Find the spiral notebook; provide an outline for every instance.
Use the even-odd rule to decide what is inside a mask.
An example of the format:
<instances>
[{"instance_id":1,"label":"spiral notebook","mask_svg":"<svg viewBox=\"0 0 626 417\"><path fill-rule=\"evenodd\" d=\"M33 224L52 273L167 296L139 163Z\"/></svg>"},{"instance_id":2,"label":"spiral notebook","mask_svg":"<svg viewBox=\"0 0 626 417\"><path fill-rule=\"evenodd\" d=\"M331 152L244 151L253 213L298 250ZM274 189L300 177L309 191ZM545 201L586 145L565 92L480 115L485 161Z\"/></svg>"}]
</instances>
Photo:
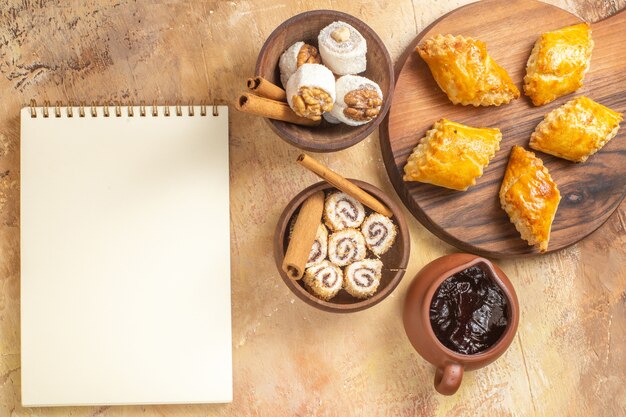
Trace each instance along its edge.
<instances>
[{"instance_id":1,"label":"spiral notebook","mask_svg":"<svg viewBox=\"0 0 626 417\"><path fill-rule=\"evenodd\" d=\"M228 107L184 106L28 107L21 110L21 339L22 405L32 406L231 402L232 396L229 205Z\"/></svg>"}]
</instances>

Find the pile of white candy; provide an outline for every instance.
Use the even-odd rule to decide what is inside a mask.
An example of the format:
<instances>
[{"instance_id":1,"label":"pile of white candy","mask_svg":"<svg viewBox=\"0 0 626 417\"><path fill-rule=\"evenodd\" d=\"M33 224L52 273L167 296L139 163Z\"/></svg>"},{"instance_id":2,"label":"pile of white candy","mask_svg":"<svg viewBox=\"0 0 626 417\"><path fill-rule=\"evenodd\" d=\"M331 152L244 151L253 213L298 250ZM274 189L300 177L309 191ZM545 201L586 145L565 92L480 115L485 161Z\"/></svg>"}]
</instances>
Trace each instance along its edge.
<instances>
[{"instance_id":1,"label":"pile of white candy","mask_svg":"<svg viewBox=\"0 0 626 417\"><path fill-rule=\"evenodd\" d=\"M315 55L299 65L298 59L301 52L316 52L315 47L300 41L295 43L282 54L279 61L280 76L287 95L287 100L291 108L298 114L305 117L309 116L298 112L294 105L294 99L302 94L302 88L323 90L333 101L332 110L321 113L325 120L334 124L341 122L351 126L358 126L368 123L378 115L382 104L383 94L378 84L364 77L355 75L366 70L367 62L367 42L354 27L346 23L337 21L330 24L320 31L318 38L318 45L322 63L309 63L321 61ZM366 91L366 94L359 94L359 91ZM349 107L353 107L352 111L347 111ZM319 117L320 113L311 117ZM335 75L340 76L335 81ZM348 95L351 99L345 100Z\"/></svg>"}]
</instances>

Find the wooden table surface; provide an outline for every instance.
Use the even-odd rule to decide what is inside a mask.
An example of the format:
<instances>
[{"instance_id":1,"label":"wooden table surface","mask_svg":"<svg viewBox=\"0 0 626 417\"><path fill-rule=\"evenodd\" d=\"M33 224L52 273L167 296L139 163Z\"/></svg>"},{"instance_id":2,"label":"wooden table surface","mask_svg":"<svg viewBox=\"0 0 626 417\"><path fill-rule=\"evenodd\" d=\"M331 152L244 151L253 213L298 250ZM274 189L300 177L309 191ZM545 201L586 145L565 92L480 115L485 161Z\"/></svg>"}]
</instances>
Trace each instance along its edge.
<instances>
[{"instance_id":1,"label":"wooden table surface","mask_svg":"<svg viewBox=\"0 0 626 417\"><path fill-rule=\"evenodd\" d=\"M453 397L439 396L432 387L433 367L418 356L404 334L400 314L406 288L416 272L430 260L456 250L436 238L407 213L413 246L406 278L388 299L370 310L345 316L317 311L295 298L278 277L272 256L272 235L280 213L292 196L318 179L293 162L299 152L276 137L263 120L231 110L230 127L234 402L224 405L144 406L23 409L20 404L19 229L19 109L32 98L38 101L168 101L233 100L253 71L257 53L268 34L285 19L304 10L329 7L351 13L368 23L383 39L395 61L416 34L441 15L469 1L407 0L366 2L338 0L174 2L70 2L10 0L0 10L0 416L310 416L414 416L507 415L522 416L626 416L626 203L597 231L577 245L554 254L534 258L498 262L516 286L521 308L519 331L510 349L494 364L466 375L460 391ZM387 191L398 202L385 173L377 133L350 149L318 158L345 175L362 179ZM626 8L626 0L550 0L592 22Z\"/></svg>"}]
</instances>

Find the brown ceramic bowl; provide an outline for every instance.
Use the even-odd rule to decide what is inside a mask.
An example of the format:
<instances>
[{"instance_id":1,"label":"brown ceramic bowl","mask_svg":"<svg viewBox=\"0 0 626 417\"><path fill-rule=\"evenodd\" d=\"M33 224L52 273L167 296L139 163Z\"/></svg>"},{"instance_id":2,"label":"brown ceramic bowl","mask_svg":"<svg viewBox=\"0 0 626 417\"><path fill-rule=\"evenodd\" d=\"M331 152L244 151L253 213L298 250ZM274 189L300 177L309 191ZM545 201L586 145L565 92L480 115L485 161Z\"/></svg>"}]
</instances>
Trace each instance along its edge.
<instances>
[{"instance_id":1,"label":"brown ceramic bowl","mask_svg":"<svg viewBox=\"0 0 626 417\"><path fill-rule=\"evenodd\" d=\"M275 29L267 39L259 54L256 65L256 75L261 76L275 84L281 86L278 64L280 57L284 51L296 42L301 41L317 46L317 38L320 31L334 21L342 21L351 25L359 31L367 41L367 70L359 75L365 76L378 84L383 92L383 103L380 115L371 122L361 126L353 127L342 124L332 125L323 120L321 125L314 127L305 127L276 120L266 119L274 132L287 142L304 150L316 152L331 152L347 148L361 141L374 131L384 118L391 104L394 84L393 63L383 42L371 28L360 20L348 14L331 10L316 10L303 13L290 18Z\"/></svg>"},{"instance_id":2,"label":"brown ceramic bowl","mask_svg":"<svg viewBox=\"0 0 626 417\"><path fill-rule=\"evenodd\" d=\"M474 370L485 366L494 361L504 353L511 343L516 333L519 319L519 305L513 285L501 269L486 259L475 255L461 253L457 253L438 258L428 264L416 275L407 292L404 308L403 319L405 330L412 345L423 358L437 367L434 383L436 391L445 395L455 394L461 383L464 370ZM438 340L430 324L430 307L433 295L445 279L456 273L475 265L486 271L500 288L508 300L508 325L496 343L484 351L471 355L461 354L446 347Z\"/></svg>"},{"instance_id":3,"label":"brown ceramic bowl","mask_svg":"<svg viewBox=\"0 0 626 417\"><path fill-rule=\"evenodd\" d=\"M334 298L328 301L324 301L309 293L304 286L302 280L294 281L283 271L281 267L288 244L288 231L290 222L304 201L313 194L319 191L326 191L336 190L333 186L323 181L310 186L301 192L289 202L280 217L276 229L274 243L274 252L276 264L280 275L285 283L295 295L309 305L325 311L341 313L356 312L376 305L388 296L397 286L403 277L408 261L410 249L410 240L408 230L404 216L399 206L379 189L370 184L362 181L351 179L351 181L378 199L390 208L393 213L392 219L398 228L398 232L395 242L388 252L381 256L384 267L379 288L373 296L367 299L358 299L352 296L342 289ZM373 212L366 207L366 214Z\"/></svg>"}]
</instances>

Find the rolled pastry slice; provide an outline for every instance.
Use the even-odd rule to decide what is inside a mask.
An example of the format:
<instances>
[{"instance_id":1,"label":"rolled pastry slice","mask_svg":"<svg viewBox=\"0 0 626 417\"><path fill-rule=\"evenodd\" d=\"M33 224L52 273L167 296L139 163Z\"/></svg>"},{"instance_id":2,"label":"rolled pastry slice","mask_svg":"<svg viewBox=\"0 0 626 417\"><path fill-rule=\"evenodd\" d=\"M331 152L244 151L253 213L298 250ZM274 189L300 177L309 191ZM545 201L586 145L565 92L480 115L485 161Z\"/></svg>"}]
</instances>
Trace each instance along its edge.
<instances>
[{"instance_id":1,"label":"rolled pastry slice","mask_svg":"<svg viewBox=\"0 0 626 417\"><path fill-rule=\"evenodd\" d=\"M373 213L365 219L361 228L367 246L375 255L380 256L387 252L390 249L394 242L397 234L397 227L390 218L378 213Z\"/></svg>"},{"instance_id":2,"label":"rolled pastry slice","mask_svg":"<svg viewBox=\"0 0 626 417\"><path fill-rule=\"evenodd\" d=\"M371 296L377 291L381 279L383 263L377 259L367 259L350 264L345 268L344 279L344 288L348 293L357 298L366 298Z\"/></svg>"},{"instance_id":3,"label":"rolled pastry slice","mask_svg":"<svg viewBox=\"0 0 626 417\"><path fill-rule=\"evenodd\" d=\"M328 231L326 227L322 224L320 224L317 230L315 240L313 244L306 264L306 268L313 266L320 263L325 259L327 255L328 245Z\"/></svg>"},{"instance_id":4,"label":"rolled pastry slice","mask_svg":"<svg viewBox=\"0 0 626 417\"><path fill-rule=\"evenodd\" d=\"M328 247L328 259L333 263L339 266L345 266L351 263L364 259L367 251L364 238L360 231L351 228L347 228L330 235Z\"/></svg>"},{"instance_id":5,"label":"rolled pastry slice","mask_svg":"<svg viewBox=\"0 0 626 417\"><path fill-rule=\"evenodd\" d=\"M469 187L476 184L476 179L482 176L483 170L494 156L499 147L502 136L498 128L476 128L453 122L446 119L441 119L434 124L433 129L429 130L410 155L407 163L404 168L404 181L418 181L461 191L465 191Z\"/></svg>"},{"instance_id":6,"label":"rolled pastry slice","mask_svg":"<svg viewBox=\"0 0 626 417\"><path fill-rule=\"evenodd\" d=\"M468 37L447 35L443 36L439 34L422 42L416 49L419 54L429 67L436 82L454 104L481 106L501 105L519 97L520 93L508 74L502 67L497 64L487 52L487 48L484 42Z\"/></svg>"},{"instance_id":7,"label":"rolled pastry slice","mask_svg":"<svg viewBox=\"0 0 626 417\"><path fill-rule=\"evenodd\" d=\"M535 245L542 253L547 250L550 237L551 228L561 197L556 184L552 179L547 169L539 158L536 158L534 153L517 146L513 146L499 194L501 206L506 212L523 239L527 241L529 245Z\"/></svg>"},{"instance_id":8,"label":"rolled pastry slice","mask_svg":"<svg viewBox=\"0 0 626 417\"><path fill-rule=\"evenodd\" d=\"M537 126L530 139L530 147L536 150L575 162L585 162L589 156L593 155L614 137L616 136L623 118L622 114L614 111L586 97L582 96L571 100L562 106L553 110L547 114L542 122Z\"/></svg>"},{"instance_id":9,"label":"rolled pastry slice","mask_svg":"<svg viewBox=\"0 0 626 417\"><path fill-rule=\"evenodd\" d=\"M321 120L322 113L331 111L335 100L335 79L331 71L323 65L317 64L302 64L289 79L286 88L286 92L288 103L294 112L299 116L314 120Z\"/></svg>"},{"instance_id":10,"label":"rolled pastry slice","mask_svg":"<svg viewBox=\"0 0 626 417\"><path fill-rule=\"evenodd\" d=\"M320 31L318 38L318 45L320 54L325 65L334 73L338 75L357 74L366 70L367 62L366 56L367 50L367 44L365 38L352 26L344 22L335 21Z\"/></svg>"},{"instance_id":11,"label":"rolled pastry slice","mask_svg":"<svg viewBox=\"0 0 626 417\"><path fill-rule=\"evenodd\" d=\"M594 43L591 37L591 29L588 23L582 23L550 32L543 33L536 42L527 63L526 75L524 79L524 90L526 95L530 97L535 106L540 106L550 102L561 96L571 93L582 87L584 77L589 68Z\"/></svg>"},{"instance_id":12,"label":"rolled pastry slice","mask_svg":"<svg viewBox=\"0 0 626 417\"><path fill-rule=\"evenodd\" d=\"M329 228L334 231L340 230L346 228L358 228L363 222L365 215L365 208L360 202L347 194L342 192L335 192L328 195L325 201L324 214L324 219Z\"/></svg>"},{"instance_id":13,"label":"rolled pastry slice","mask_svg":"<svg viewBox=\"0 0 626 417\"><path fill-rule=\"evenodd\" d=\"M299 67L306 63L320 64L321 60L317 48L314 46L301 42L296 42L282 54L279 60L280 77L283 86L286 87L288 80Z\"/></svg>"},{"instance_id":14,"label":"rolled pastry slice","mask_svg":"<svg viewBox=\"0 0 626 417\"><path fill-rule=\"evenodd\" d=\"M318 264L311 267L307 268L303 279L305 286L311 293L324 300L328 300L334 297L342 287L343 283L343 274L341 269L327 260L324 260Z\"/></svg>"},{"instance_id":15,"label":"rolled pastry slice","mask_svg":"<svg viewBox=\"0 0 626 417\"><path fill-rule=\"evenodd\" d=\"M364 77L352 75L346 75L339 78L336 82L336 100L330 114L340 121L351 126L357 126L365 124L377 117L380 112L383 101L383 94L378 84Z\"/></svg>"}]
</instances>

